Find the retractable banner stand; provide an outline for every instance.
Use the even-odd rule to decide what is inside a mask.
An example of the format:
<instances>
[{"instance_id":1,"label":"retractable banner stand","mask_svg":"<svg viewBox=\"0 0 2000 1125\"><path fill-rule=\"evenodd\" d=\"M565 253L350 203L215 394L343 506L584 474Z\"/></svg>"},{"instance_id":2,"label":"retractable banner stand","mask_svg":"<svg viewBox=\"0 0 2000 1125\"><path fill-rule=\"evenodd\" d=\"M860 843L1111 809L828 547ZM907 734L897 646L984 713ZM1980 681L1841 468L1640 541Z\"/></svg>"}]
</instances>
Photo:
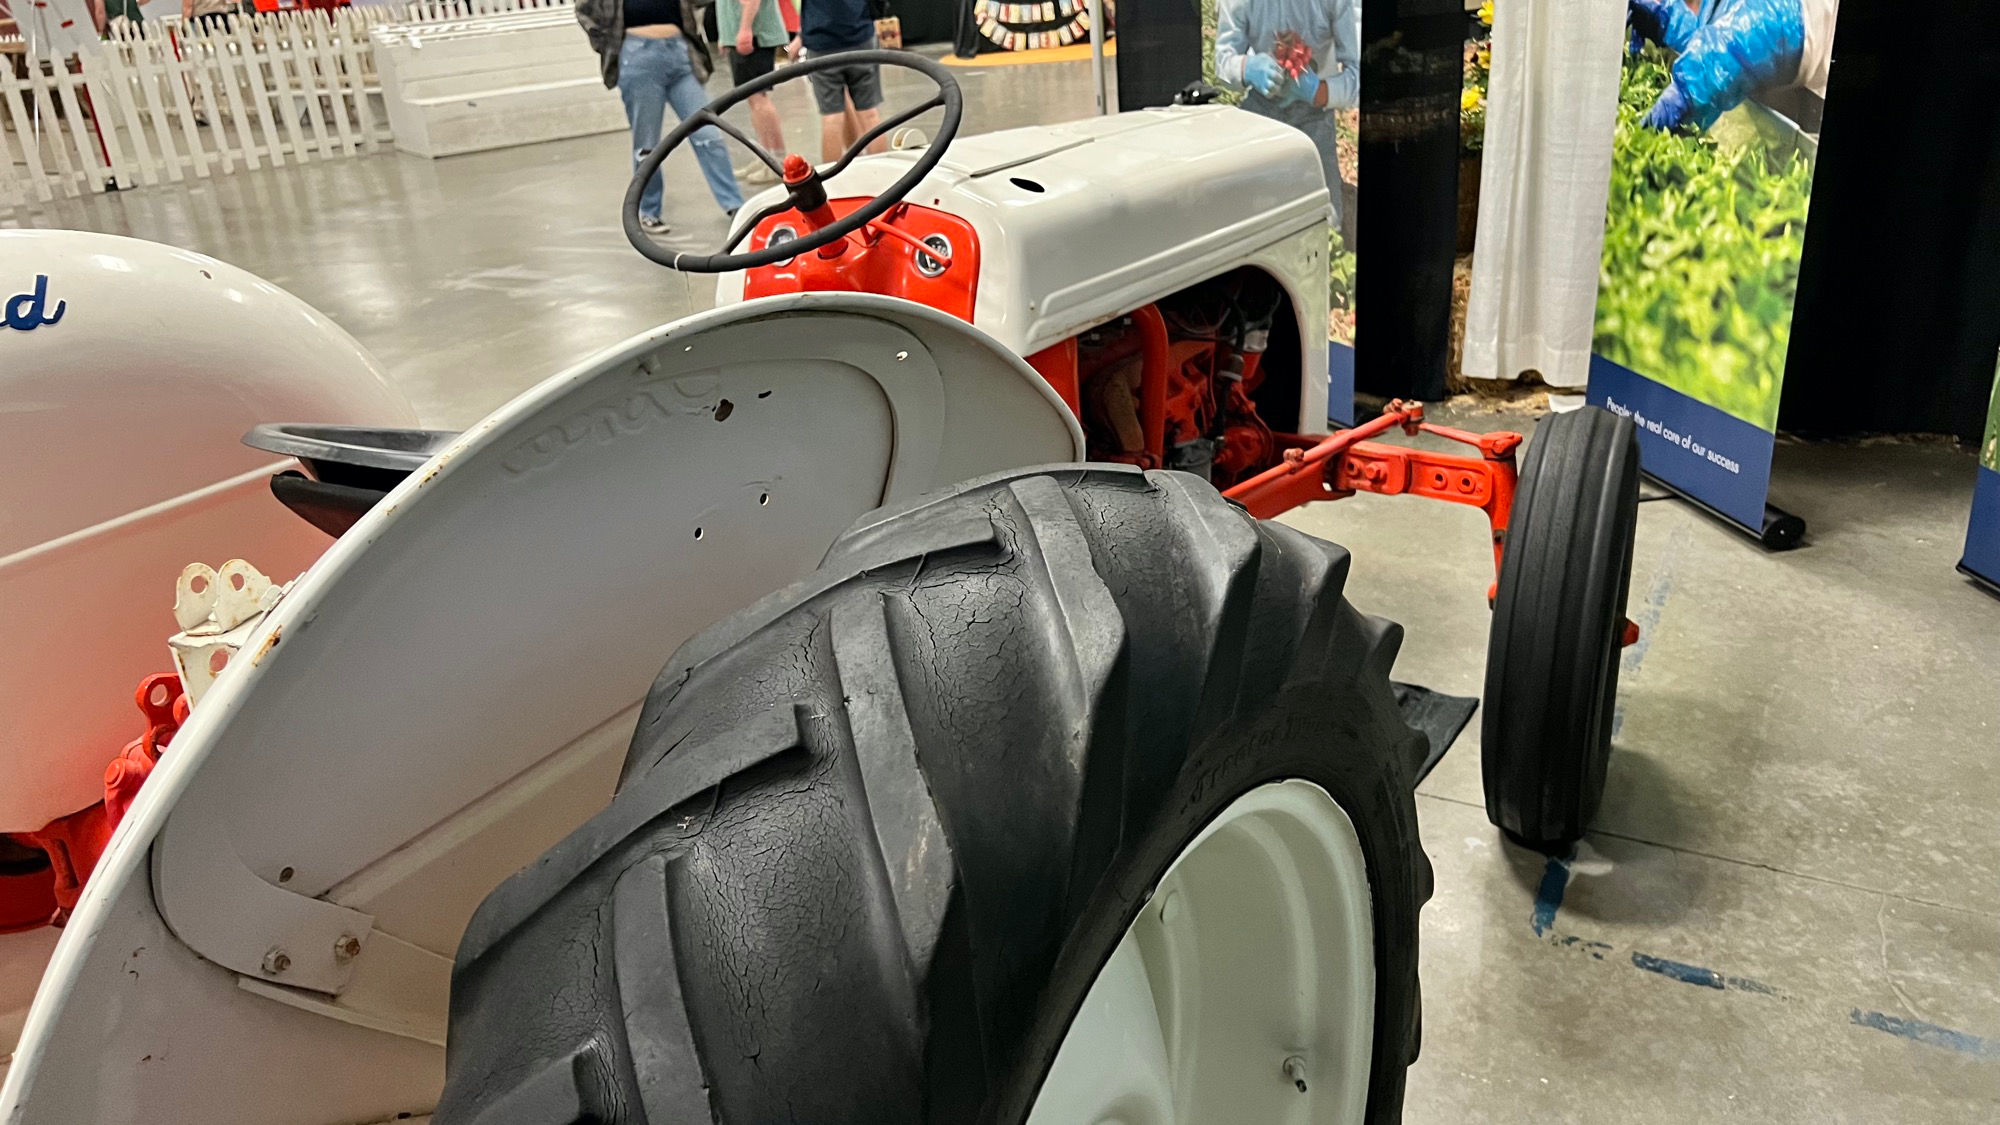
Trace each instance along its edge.
<instances>
[{"instance_id":1,"label":"retractable banner stand","mask_svg":"<svg viewBox=\"0 0 2000 1125\"><path fill-rule=\"evenodd\" d=\"M1327 251L1331 312L1328 325L1330 421L1352 424L1355 386L1355 234L1361 77L1361 5L1359 0L1215 0L1202 4L1202 79L1222 91L1222 101L1293 126L1311 138L1318 149L1333 208Z\"/></svg>"},{"instance_id":2,"label":"retractable banner stand","mask_svg":"<svg viewBox=\"0 0 2000 1125\"><path fill-rule=\"evenodd\" d=\"M1589 385L1589 401L1637 421L1643 467L1651 476L1777 546L1796 541L1796 531L1774 534L1766 496L1839 0L1630 0L1630 40L1622 78Z\"/></svg>"},{"instance_id":3,"label":"retractable banner stand","mask_svg":"<svg viewBox=\"0 0 2000 1125\"><path fill-rule=\"evenodd\" d=\"M2000 369L1996 369L1996 377L1983 438L1980 444L1980 457L1966 546L1960 569L2000 594Z\"/></svg>"}]
</instances>

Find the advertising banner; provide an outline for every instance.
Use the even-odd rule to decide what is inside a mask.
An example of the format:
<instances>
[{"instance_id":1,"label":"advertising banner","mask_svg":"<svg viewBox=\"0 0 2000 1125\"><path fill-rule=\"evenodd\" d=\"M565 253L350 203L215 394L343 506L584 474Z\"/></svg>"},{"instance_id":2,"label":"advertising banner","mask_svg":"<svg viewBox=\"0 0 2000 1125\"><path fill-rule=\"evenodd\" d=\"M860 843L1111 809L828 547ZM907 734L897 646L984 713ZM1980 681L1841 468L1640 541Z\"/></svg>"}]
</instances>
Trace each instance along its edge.
<instances>
[{"instance_id":1,"label":"advertising banner","mask_svg":"<svg viewBox=\"0 0 2000 1125\"><path fill-rule=\"evenodd\" d=\"M1631 40L1622 78L1589 383L1589 401L1636 420L1645 471L1755 532L1762 522L1837 11L1835 0L1629 0Z\"/></svg>"},{"instance_id":2,"label":"advertising banner","mask_svg":"<svg viewBox=\"0 0 2000 1125\"><path fill-rule=\"evenodd\" d=\"M1997 371L1984 434L1980 447L1980 456L1965 553L1960 564L1961 569L2000 591L2000 368Z\"/></svg>"},{"instance_id":3,"label":"advertising banner","mask_svg":"<svg viewBox=\"0 0 2000 1125\"><path fill-rule=\"evenodd\" d=\"M1327 328L1330 379L1328 407L1332 422L1353 422L1355 309L1355 232L1361 63L1361 7L1358 0L1202 0L1203 80L1223 91L1222 100L1300 129L1318 146L1334 213L1328 236L1331 312Z\"/></svg>"}]
</instances>

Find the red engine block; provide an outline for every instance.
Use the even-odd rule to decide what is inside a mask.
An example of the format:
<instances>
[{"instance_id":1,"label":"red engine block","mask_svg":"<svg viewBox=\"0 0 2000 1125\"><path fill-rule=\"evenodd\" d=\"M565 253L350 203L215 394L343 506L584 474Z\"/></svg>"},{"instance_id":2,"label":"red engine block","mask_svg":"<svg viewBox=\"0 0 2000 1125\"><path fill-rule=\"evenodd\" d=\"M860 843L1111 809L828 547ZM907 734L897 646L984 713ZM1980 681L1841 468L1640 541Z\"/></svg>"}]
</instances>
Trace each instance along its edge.
<instances>
[{"instance_id":1,"label":"red engine block","mask_svg":"<svg viewBox=\"0 0 2000 1125\"><path fill-rule=\"evenodd\" d=\"M1093 458L1157 468L1167 465L1169 451L1220 436L1220 447L1214 451L1210 478L1223 488L1277 462L1278 438L1258 413L1253 397L1262 379L1259 353L1235 353L1206 338L1170 338L1163 316L1147 305L1125 321L1090 334L1076 351L1080 412Z\"/></svg>"}]
</instances>

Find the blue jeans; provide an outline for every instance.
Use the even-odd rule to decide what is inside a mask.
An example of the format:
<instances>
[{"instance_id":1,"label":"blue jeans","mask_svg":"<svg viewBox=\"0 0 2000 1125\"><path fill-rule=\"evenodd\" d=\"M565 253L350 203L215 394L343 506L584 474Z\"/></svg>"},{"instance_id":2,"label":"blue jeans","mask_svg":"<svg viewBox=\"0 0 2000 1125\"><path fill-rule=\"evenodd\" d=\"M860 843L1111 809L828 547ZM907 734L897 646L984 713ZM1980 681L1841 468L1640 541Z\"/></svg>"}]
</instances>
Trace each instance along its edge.
<instances>
[{"instance_id":1,"label":"blue jeans","mask_svg":"<svg viewBox=\"0 0 2000 1125\"><path fill-rule=\"evenodd\" d=\"M692 67L685 41L681 37L651 38L627 34L623 40L618 63L618 87L631 128L635 170L640 160L661 141L664 110L670 104L680 120L702 108L708 101ZM692 135L691 144L713 197L722 209L730 212L742 206L743 198L735 180L723 135L712 126L703 126ZM643 192L639 214L656 219L662 214L662 177L657 171Z\"/></svg>"}]
</instances>

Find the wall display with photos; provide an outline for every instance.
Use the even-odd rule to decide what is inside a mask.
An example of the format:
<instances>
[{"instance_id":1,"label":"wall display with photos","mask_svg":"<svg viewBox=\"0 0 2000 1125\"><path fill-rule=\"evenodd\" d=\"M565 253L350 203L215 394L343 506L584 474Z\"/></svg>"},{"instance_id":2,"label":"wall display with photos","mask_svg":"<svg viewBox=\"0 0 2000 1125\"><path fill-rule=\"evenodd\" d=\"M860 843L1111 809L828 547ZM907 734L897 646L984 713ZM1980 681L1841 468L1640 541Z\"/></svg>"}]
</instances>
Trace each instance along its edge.
<instances>
[{"instance_id":1,"label":"wall display with photos","mask_svg":"<svg viewBox=\"0 0 2000 1125\"><path fill-rule=\"evenodd\" d=\"M1353 249L1358 191L1361 5L1357 0L1202 0L1203 80L1222 91L1222 100L1254 113L1287 123L1305 133L1318 147L1333 209L1328 246L1331 315L1326 327L1330 362L1329 413L1335 423L1353 422L1356 256Z\"/></svg>"},{"instance_id":2,"label":"wall display with photos","mask_svg":"<svg viewBox=\"0 0 2000 1125\"><path fill-rule=\"evenodd\" d=\"M1637 420L1646 472L1752 531L1762 530L1781 388L1784 376L1839 0L1629 0L1631 37L1621 85L1589 387L1589 401Z\"/></svg>"},{"instance_id":3,"label":"wall display with photos","mask_svg":"<svg viewBox=\"0 0 2000 1125\"><path fill-rule=\"evenodd\" d=\"M969 0L971 21L983 40L981 49L1016 51L1067 46L1089 42L1091 19L1088 0L1038 0L1034 2L1010 3L997 0ZM1115 0L1101 0L1107 38L1115 24Z\"/></svg>"},{"instance_id":4,"label":"wall display with photos","mask_svg":"<svg viewBox=\"0 0 2000 1125\"><path fill-rule=\"evenodd\" d=\"M2000 592L2000 368L1996 368L1996 374L1983 437L1979 446L1979 463L1966 545L1960 569Z\"/></svg>"}]
</instances>

